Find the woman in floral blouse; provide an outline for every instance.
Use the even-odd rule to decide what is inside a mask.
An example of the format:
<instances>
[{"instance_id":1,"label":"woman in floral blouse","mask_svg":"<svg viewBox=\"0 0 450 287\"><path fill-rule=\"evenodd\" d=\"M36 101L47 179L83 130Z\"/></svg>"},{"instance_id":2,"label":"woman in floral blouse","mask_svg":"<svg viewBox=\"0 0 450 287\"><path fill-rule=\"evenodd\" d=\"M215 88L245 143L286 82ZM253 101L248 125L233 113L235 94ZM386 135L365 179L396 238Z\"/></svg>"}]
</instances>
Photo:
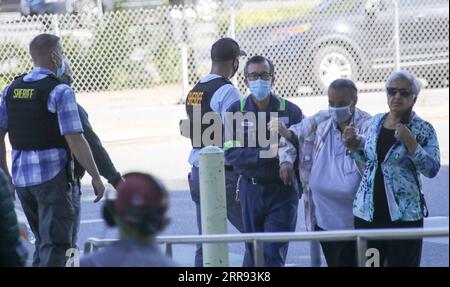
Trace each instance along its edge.
<instances>
[{"instance_id":1,"label":"woman in floral blouse","mask_svg":"<svg viewBox=\"0 0 450 287\"><path fill-rule=\"evenodd\" d=\"M355 138L361 139L360 149L353 150L352 154L356 160L366 163L364 174L353 204L353 211L355 218L355 228L363 229L378 228L418 228L423 227L423 219L427 211L421 188L420 174L430 178L436 176L440 168L440 152L436 133L432 125L418 116L412 111L420 91L420 84L410 73L403 71L392 73L386 83L387 100L390 112L376 115L366 124L370 125L363 137L357 137L354 129L350 128L344 132L344 140L348 142ZM380 266L420 266L422 244L421 240L384 240L369 242L369 248L377 248L380 255Z\"/></svg>"}]
</instances>

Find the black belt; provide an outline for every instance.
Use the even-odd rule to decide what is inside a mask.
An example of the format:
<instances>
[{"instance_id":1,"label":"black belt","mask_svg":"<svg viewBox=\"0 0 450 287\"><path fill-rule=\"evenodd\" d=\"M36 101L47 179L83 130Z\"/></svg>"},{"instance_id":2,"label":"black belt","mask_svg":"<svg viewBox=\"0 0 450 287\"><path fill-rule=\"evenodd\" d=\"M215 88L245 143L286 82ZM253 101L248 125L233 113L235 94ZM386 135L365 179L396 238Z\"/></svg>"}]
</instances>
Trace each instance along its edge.
<instances>
[{"instance_id":1,"label":"black belt","mask_svg":"<svg viewBox=\"0 0 450 287\"><path fill-rule=\"evenodd\" d=\"M233 166L227 165L225 165L225 171L234 171L234 170Z\"/></svg>"},{"instance_id":2,"label":"black belt","mask_svg":"<svg viewBox=\"0 0 450 287\"><path fill-rule=\"evenodd\" d=\"M244 178L250 182L254 185L261 185L276 184L280 184L284 183L280 180L282 179L265 179L250 177L244 175L240 175Z\"/></svg>"}]
</instances>

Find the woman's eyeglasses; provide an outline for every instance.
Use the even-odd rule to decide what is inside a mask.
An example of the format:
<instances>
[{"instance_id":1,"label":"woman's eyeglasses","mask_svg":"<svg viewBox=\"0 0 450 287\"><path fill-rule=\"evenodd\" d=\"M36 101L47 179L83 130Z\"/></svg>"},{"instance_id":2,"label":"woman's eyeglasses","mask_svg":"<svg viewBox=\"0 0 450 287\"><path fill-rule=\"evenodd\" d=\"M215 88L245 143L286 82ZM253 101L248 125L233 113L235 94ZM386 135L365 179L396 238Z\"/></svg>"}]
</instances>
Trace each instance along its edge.
<instances>
[{"instance_id":1,"label":"woman's eyeglasses","mask_svg":"<svg viewBox=\"0 0 450 287\"><path fill-rule=\"evenodd\" d=\"M412 96L412 92L408 90L392 88L387 88L387 94L392 97L393 96L394 96L398 93L399 93L401 97L406 98Z\"/></svg>"}]
</instances>

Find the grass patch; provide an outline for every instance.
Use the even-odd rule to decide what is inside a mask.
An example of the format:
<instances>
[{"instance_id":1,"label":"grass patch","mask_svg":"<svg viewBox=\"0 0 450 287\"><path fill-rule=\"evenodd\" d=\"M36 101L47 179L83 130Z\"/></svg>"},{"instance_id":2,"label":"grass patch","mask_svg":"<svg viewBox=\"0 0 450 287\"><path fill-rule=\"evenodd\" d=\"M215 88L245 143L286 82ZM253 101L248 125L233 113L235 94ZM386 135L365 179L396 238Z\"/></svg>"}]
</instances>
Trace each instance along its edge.
<instances>
[{"instance_id":1,"label":"grass patch","mask_svg":"<svg viewBox=\"0 0 450 287\"><path fill-rule=\"evenodd\" d=\"M2 93L4 89L4 87L5 89L8 84L8 82L6 78L2 77L0 77L0 94L1 92ZM0 95L1 98L1 94Z\"/></svg>"}]
</instances>

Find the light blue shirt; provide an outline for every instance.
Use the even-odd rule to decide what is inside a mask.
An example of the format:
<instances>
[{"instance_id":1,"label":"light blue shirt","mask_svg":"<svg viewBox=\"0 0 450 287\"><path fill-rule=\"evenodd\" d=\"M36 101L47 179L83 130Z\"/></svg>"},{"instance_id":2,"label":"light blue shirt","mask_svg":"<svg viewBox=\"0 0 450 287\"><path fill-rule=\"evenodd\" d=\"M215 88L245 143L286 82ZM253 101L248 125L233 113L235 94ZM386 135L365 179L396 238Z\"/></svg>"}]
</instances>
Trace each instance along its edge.
<instances>
[{"instance_id":1,"label":"light blue shirt","mask_svg":"<svg viewBox=\"0 0 450 287\"><path fill-rule=\"evenodd\" d=\"M352 207L354 198L359 186L361 178L355 162L351 156L346 154L346 149L343 143L341 134L336 125L333 123L324 141L324 145L317 156L312 167L309 182L312 197L315 208L315 214L318 226L326 230L352 229L354 228Z\"/></svg>"},{"instance_id":2,"label":"light blue shirt","mask_svg":"<svg viewBox=\"0 0 450 287\"><path fill-rule=\"evenodd\" d=\"M230 84L226 84L221 87L216 91L211 99L210 106L213 111L220 114L222 119L225 119L225 114L229 107L235 102L241 100L242 96L239 90L234 86ZM199 153L201 149L197 148L193 148L189 156L188 161L190 165L197 167L199 166ZM203 83L222 77L222 76L215 74L209 74L199 81Z\"/></svg>"},{"instance_id":3,"label":"light blue shirt","mask_svg":"<svg viewBox=\"0 0 450 287\"><path fill-rule=\"evenodd\" d=\"M122 239L117 242L101 249L100 250L82 258L80 262L80 267L180 267L168 257L164 255L156 244L149 243L128 239Z\"/></svg>"}]
</instances>

